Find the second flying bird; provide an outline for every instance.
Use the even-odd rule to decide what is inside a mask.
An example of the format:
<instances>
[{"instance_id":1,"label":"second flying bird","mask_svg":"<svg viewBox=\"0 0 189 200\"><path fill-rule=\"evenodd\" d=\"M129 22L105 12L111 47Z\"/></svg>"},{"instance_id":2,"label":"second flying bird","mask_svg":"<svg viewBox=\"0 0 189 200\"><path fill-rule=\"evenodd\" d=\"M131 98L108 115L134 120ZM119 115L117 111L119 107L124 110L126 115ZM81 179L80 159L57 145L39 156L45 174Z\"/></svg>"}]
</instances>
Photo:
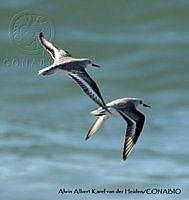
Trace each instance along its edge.
<instances>
[{"instance_id":1,"label":"second flying bird","mask_svg":"<svg viewBox=\"0 0 189 200\"><path fill-rule=\"evenodd\" d=\"M51 43L45 39L43 33L41 32L39 36L39 39L44 48L48 51L54 60L54 63L48 67L45 68L39 71L39 75L45 76L57 73L60 73L67 74L78 83L84 92L94 101L100 106L107 110L109 112L106 107L106 105L102 97L99 89L97 85L96 84L87 73L85 69L88 65L91 65L95 67L101 67L91 62L91 60L84 58L81 59L73 58L69 52L62 49L60 49L56 47Z\"/></svg>"}]
</instances>

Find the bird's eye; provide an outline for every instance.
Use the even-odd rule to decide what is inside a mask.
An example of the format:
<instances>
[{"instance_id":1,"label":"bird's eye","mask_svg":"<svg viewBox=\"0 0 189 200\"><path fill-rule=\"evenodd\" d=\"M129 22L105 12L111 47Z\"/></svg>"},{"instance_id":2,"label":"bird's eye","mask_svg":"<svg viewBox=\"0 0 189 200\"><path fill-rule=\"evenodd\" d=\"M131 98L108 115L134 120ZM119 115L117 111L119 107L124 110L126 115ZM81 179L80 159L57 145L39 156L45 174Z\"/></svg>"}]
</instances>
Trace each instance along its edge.
<instances>
[{"instance_id":1,"label":"bird's eye","mask_svg":"<svg viewBox=\"0 0 189 200\"><path fill-rule=\"evenodd\" d=\"M142 100L141 102L140 100L140 104L143 104Z\"/></svg>"},{"instance_id":2,"label":"bird's eye","mask_svg":"<svg viewBox=\"0 0 189 200\"><path fill-rule=\"evenodd\" d=\"M89 61L89 64L91 64L91 61Z\"/></svg>"}]
</instances>

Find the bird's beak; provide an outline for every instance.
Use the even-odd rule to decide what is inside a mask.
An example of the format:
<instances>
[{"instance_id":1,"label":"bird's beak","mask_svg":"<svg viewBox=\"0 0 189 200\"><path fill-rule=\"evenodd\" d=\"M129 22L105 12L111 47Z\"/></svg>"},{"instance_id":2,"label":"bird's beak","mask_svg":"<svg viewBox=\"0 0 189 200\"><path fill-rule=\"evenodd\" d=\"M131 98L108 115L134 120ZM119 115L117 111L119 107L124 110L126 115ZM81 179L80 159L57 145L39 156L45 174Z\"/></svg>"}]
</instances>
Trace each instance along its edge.
<instances>
[{"instance_id":1,"label":"bird's beak","mask_svg":"<svg viewBox=\"0 0 189 200\"><path fill-rule=\"evenodd\" d=\"M152 107L146 104L143 104L144 107L148 107L150 108Z\"/></svg>"},{"instance_id":2,"label":"bird's beak","mask_svg":"<svg viewBox=\"0 0 189 200\"><path fill-rule=\"evenodd\" d=\"M97 67L101 67L99 65L92 63L92 66Z\"/></svg>"}]
</instances>

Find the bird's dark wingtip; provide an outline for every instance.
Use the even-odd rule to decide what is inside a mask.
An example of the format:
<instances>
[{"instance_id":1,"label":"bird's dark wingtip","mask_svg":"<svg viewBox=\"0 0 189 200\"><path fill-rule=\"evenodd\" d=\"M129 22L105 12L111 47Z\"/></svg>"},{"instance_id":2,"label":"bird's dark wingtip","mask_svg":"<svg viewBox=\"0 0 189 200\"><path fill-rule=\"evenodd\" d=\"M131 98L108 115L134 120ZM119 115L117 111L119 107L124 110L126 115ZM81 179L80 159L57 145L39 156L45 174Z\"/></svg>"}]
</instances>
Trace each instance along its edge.
<instances>
[{"instance_id":1,"label":"bird's dark wingtip","mask_svg":"<svg viewBox=\"0 0 189 200\"><path fill-rule=\"evenodd\" d=\"M124 160L128 159L127 158L124 154L122 158L124 159L122 160Z\"/></svg>"},{"instance_id":2,"label":"bird's dark wingtip","mask_svg":"<svg viewBox=\"0 0 189 200\"><path fill-rule=\"evenodd\" d=\"M40 38L44 37L44 35L41 31L39 35Z\"/></svg>"},{"instance_id":3,"label":"bird's dark wingtip","mask_svg":"<svg viewBox=\"0 0 189 200\"><path fill-rule=\"evenodd\" d=\"M112 114L106 106L106 104L103 108L110 114Z\"/></svg>"}]
</instances>

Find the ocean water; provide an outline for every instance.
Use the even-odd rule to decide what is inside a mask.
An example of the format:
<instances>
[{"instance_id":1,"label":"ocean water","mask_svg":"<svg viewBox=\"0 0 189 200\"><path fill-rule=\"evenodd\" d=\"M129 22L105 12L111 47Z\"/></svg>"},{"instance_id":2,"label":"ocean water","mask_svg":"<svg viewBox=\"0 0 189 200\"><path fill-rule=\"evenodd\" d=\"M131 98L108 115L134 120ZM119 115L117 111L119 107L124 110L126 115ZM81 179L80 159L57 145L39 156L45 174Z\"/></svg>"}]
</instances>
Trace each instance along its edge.
<instances>
[{"instance_id":1,"label":"ocean water","mask_svg":"<svg viewBox=\"0 0 189 200\"><path fill-rule=\"evenodd\" d=\"M31 200L38 199L42 200L63 199L130 199L135 200L142 199L172 199L187 200L189 196L189 149L188 145L189 137L188 131L189 127L188 119L189 115L189 60L189 28L188 24L189 14L189 1L185 0L159 1L146 0L90 1L80 0L58 1L45 3L41 1L18 1L2 0L0 4L1 16L0 27L0 42L1 46L0 67L0 167L0 199L13 200ZM125 162L121 158L126 125L121 116L111 117L97 133L88 142L84 139L88 129L95 118L89 113L93 110L98 108L68 76L56 75L43 78L37 75L37 71L53 62L50 56L41 49L36 36L40 31L44 31L52 42L68 50L74 57L87 57L103 67L98 69L89 67L87 71L96 81L106 102L123 97L141 97L145 103L152 105L151 109L143 108L139 110L146 115L146 119L142 133L130 157ZM157 189L179 189L180 194L155 194ZM114 190L112 194L108 193L92 194L92 189L109 191ZM73 194L75 189L90 190L90 193ZM60 189L71 190L71 194L57 194ZM142 191L147 190L153 194L128 192L129 191ZM119 194L115 193L117 189L125 191Z\"/></svg>"}]
</instances>

